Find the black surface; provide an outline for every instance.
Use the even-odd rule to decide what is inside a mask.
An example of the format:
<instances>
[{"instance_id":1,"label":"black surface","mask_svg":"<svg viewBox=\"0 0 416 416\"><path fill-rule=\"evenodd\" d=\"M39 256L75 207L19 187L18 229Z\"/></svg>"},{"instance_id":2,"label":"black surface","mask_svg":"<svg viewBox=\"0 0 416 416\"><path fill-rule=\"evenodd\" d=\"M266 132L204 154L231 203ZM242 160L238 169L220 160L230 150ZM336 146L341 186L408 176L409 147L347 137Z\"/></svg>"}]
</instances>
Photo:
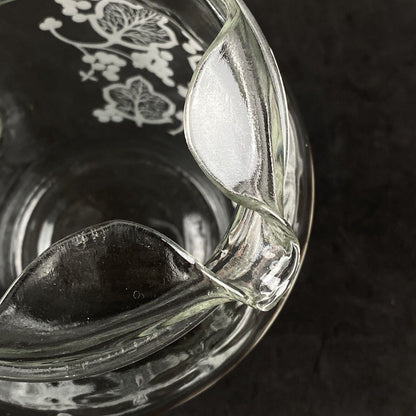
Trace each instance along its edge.
<instances>
[{"instance_id":1,"label":"black surface","mask_svg":"<svg viewBox=\"0 0 416 416\"><path fill-rule=\"evenodd\" d=\"M416 226L415 216L416 110L415 100L416 88L416 2L400 0L274 0L246 0L271 44L285 78L293 89L306 124L314 152L317 184L316 215L308 257L298 284L280 317L260 344L240 366L214 387L192 401L170 412L169 416L248 415L347 415L416 415L416 409Z\"/></svg>"}]
</instances>

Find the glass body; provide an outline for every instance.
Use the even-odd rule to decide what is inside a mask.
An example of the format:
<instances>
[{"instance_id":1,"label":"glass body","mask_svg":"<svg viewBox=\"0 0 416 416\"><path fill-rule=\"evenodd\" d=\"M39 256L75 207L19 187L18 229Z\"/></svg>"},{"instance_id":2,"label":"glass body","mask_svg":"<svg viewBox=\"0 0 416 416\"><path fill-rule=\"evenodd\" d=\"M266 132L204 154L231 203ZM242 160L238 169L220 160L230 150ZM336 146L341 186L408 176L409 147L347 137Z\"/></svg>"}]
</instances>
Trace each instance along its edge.
<instances>
[{"instance_id":1,"label":"glass body","mask_svg":"<svg viewBox=\"0 0 416 416\"><path fill-rule=\"evenodd\" d=\"M201 1L75 0L0 0L0 294L5 291L27 265L59 239L90 225L116 219L129 220L149 226L173 240L202 263L207 262L242 208L233 203L208 179L188 150L183 127L185 98L194 72L207 50L230 20L229 2L224 0ZM0 380L0 412L7 415L100 416L143 414L167 408L202 391L227 372L253 348L276 317L284 304L285 295L271 312L262 312L237 302L224 303L207 312L200 324L172 344L126 367L92 377L74 380L24 381ZM282 195L282 216L294 231L300 243L302 260L305 253L311 224L313 196L313 175L309 146L296 111L289 101L284 171L278 180ZM241 7L247 20L256 24L239 0L233 7Z\"/></svg>"}]
</instances>

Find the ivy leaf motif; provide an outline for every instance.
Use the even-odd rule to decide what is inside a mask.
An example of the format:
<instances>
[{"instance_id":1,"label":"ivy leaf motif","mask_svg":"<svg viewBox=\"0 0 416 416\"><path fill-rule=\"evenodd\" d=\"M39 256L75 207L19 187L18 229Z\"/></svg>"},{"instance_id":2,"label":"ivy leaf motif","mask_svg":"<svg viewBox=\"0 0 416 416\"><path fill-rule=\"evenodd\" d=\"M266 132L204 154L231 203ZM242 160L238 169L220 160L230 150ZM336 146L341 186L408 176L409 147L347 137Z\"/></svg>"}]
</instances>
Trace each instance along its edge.
<instances>
[{"instance_id":1,"label":"ivy leaf motif","mask_svg":"<svg viewBox=\"0 0 416 416\"><path fill-rule=\"evenodd\" d=\"M134 97L130 90L126 88L115 88L109 91L109 95L115 103L115 108L122 113L127 116L127 115L131 118L135 117Z\"/></svg>"},{"instance_id":2,"label":"ivy leaf motif","mask_svg":"<svg viewBox=\"0 0 416 416\"><path fill-rule=\"evenodd\" d=\"M168 19L158 13L138 5L133 4L123 0L105 0L98 3L96 7L95 13L90 19L91 24L99 34L113 43L138 50L148 50L150 46L161 48L171 48L178 44L176 36L172 30L166 26Z\"/></svg>"},{"instance_id":3,"label":"ivy leaf motif","mask_svg":"<svg viewBox=\"0 0 416 416\"><path fill-rule=\"evenodd\" d=\"M159 124L172 122L172 116L175 114L176 108L175 104L166 97L161 94L155 92L152 85L140 75L129 79L126 84L113 84L104 89L104 97L108 104L107 111L112 111L113 113L136 122L139 127L145 124Z\"/></svg>"}]
</instances>

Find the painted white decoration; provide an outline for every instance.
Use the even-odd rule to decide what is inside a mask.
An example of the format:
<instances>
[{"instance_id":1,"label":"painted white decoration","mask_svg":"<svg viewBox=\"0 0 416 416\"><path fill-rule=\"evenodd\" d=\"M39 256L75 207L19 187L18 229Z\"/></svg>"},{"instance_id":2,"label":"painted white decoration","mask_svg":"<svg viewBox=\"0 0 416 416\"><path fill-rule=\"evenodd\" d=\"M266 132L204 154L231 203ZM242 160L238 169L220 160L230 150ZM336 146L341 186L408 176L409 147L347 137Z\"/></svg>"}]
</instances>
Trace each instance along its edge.
<instances>
[{"instance_id":1,"label":"painted white decoration","mask_svg":"<svg viewBox=\"0 0 416 416\"><path fill-rule=\"evenodd\" d=\"M196 68L198 64L202 57L202 55L196 54L197 55L190 56L188 59L188 61L193 71L195 71Z\"/></svg>"},{"instance_id":2,"label":"painted white decoration","mask_svg":"<svg viewBox=\"0 0 416 416\"><path fill-rule=\"evenodd\" d=\"M153 48L149 48L149 50L145 52L135 52L131 54L132 62L134 67L141 69L146 69L158 76L164 83L166 85L170 87L174 87L175 83L172 77L174 75L173 70L169 68L169 62L173 59L173 55L166 51L161 51L159 54L159 51Z\"/></svg>"},{"instance_id":3,"label":"painted white decoration","mask_svg":"<svg viewBox=\"0 0 416 416\"><path fill-rule=\"evenodd\" d=\"M188 36L188 34L184 33L185 37L188 39L187 42L183 43L182 46L187 53L191 55L193 55L202 52L203 50L201 46L198 42L194 41L196 40Z\"/></svg>"},{"instance_id":4,"label":"painted white decoration","mask_svg":"<svg viewBox=\"0 0 416 416\"><path fill-rule=\"evenodd\" d=\"M151 124L159 124L173 122L172 117L175 113L176 106L166 97L155 92L152 85L141 76L137 76L129 79L125 84L114 84L103 89L103 95L108 104L102 109L95 110L94 115L102 122L110 122L108 121L120 122L125 119L133 120L140 128L144 123Z\"/></svg>"},{"instance_id":5,"label":"painted white decoration","mask_svg":"<svg viewBox=\"0 0 416 416\"><path fill-rule=\"evenodd\" d=\"M102 123L130 120L141 126L145 124L161 124L179 121L181 126L169 130L170 134L175 135L183 131L182 118L182 109L176 109L176 105L166 96L156 91L153 85L141 75L129 77L120 83L120 70L130 65L134 68L148 71L160 79L164 85L163 89L174 88L179 97L184 98L188 88L175 83L174 72L170 66L174 58L169 49L179 46L175 32L168 26L169 22L167 17L143 5L124 0L55 0L62 8L62 15L71 18L74 23L87 24L103 40L96 42L85 42L69 39L57 30L63 26L63 22L53 17L47 17L38 25L41 30L50 32L57 39L78 49L82 54L82 63L87 66L78 71L82 82L97 82L101 79L111 83L102 88L102 95L105 101L104 107L93 110L93 115ZM187 41L181 45L185 52L189 55L188 61L193 71L202 56L202 46L183 31Z\"/></svg>"},{"instance_id":6,"label":"painted white decoration","mask_svg":"<svg viewBox=\"0 0 416 416\"><path fill-rule=\"evenodd\" d=\"M39 26L40 29L44 31L53 31L62 27L62 22L54 18L50 17L48 18L46 18Z\"/></svg>"},{"instance_id":7,"label":"painted white decoration","mask_svg":"<svg viewBox=\"0 0 416 416\"><path fill-rule=\"evenodd\" d=\"M167 18L156 12L137 4L137 5L124 0L104 0L97 3L95 9L95 13L87 16L92 26L99 35L108 40L111 45L118 44L129 48L143 51L147 51L150 46L167 49L174 47L178 44L176 37L173 31L166 25L169 21Z\"/></svg>"},{"instance_id":8,"label":"painted white decoration","mask_svg":"<svg viewBox=\"0 0 416 416\"><path fill-rule=\"evenodd\" d=\"M92 7L90 2L82 0L81 1L69 0L55 0L57 3L62 5L63 9L62 11L63 15L72 17L72 21L79 23L87 21L87 17L79 12L80 11L88 10Z\"/></svg>"},{"instance_id":9,"label":"painted white decoration","mask_svg":"<svg viewBox=\"0 0 416 416\"><path fill-rule=\"evenodd\" d=\"M115 54L100 51L95 53L94 55L83 55L82 61L90 65L90 69L88 72L84 71L79 71L82 81L86 81L90 80L94 81L98 81L94 74L97 72L101 72L103 77L110 81L118 81L119 77L118 73L120 70L120 68L126 66L127 64L126 60L119 57Z\"/></svg>"}]
</instances>

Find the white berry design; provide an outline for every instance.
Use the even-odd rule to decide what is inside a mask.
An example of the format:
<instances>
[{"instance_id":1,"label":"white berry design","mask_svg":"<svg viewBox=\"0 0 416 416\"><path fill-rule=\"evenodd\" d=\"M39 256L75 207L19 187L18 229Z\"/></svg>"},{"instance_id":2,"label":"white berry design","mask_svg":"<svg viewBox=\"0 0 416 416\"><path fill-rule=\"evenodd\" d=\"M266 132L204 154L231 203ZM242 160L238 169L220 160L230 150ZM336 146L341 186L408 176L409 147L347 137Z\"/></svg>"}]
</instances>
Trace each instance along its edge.
<instances>
[{"instance_id":1,"label":"white berry design","mask_svg":"<svg viewBox=\"0 0 416 416\"><path fill-rule=\"evenodd\" d=\"M120 122L126 119L135 121L137 125L175 123L174 127L169 130L173 135L182 131L182 111L166 96L156 91L151 83L142 76L130 76L121 83L124 68L145 70L159 79L162 84L160 89L173 88L172 94L177 94L178 100L182 100L186 93L186 87L175 83L174 72L170 65L174 58L169 49L179 46L188 54L189 64L193 70L201 56L202 47L185 33L188 40L180 45L170 25L168 18L144 5L124 0L53 0L62 7L62 14L78 24L89 24L91 30L102 39L95 42L85 42L73 40L63 35L59 29L63 26L63 22L53 17L47 17L40 23L39 28L50 33L57 39L78 49L82 54L83 67L78 71L82 82L98 82L103 81L111 83L102 89L102 95L106 103L103 108L96 109L92 112L99 122ZM149 114L153 111L154 115Z\"/></svg>"},{"instance_id":2,"label":"white berry design","mask_svg":"<svg viewBox=\"0 0 416 416\"><path fill-rule=\"evenodd\" d=\"M120 78L118 74L121 68L127 66L127 61L117 56L117 55L100 51L92 55L90 54L85 54L82 59L83 62L90 65L90 69L88 72L83 70L79 72L81 76L82 81L86 81L90 80L94 81L98 81L97 77L95 76L96 72L101 72L104 78L105 78L109 81L118 81Z\"/></svg>"}]
</instances>

